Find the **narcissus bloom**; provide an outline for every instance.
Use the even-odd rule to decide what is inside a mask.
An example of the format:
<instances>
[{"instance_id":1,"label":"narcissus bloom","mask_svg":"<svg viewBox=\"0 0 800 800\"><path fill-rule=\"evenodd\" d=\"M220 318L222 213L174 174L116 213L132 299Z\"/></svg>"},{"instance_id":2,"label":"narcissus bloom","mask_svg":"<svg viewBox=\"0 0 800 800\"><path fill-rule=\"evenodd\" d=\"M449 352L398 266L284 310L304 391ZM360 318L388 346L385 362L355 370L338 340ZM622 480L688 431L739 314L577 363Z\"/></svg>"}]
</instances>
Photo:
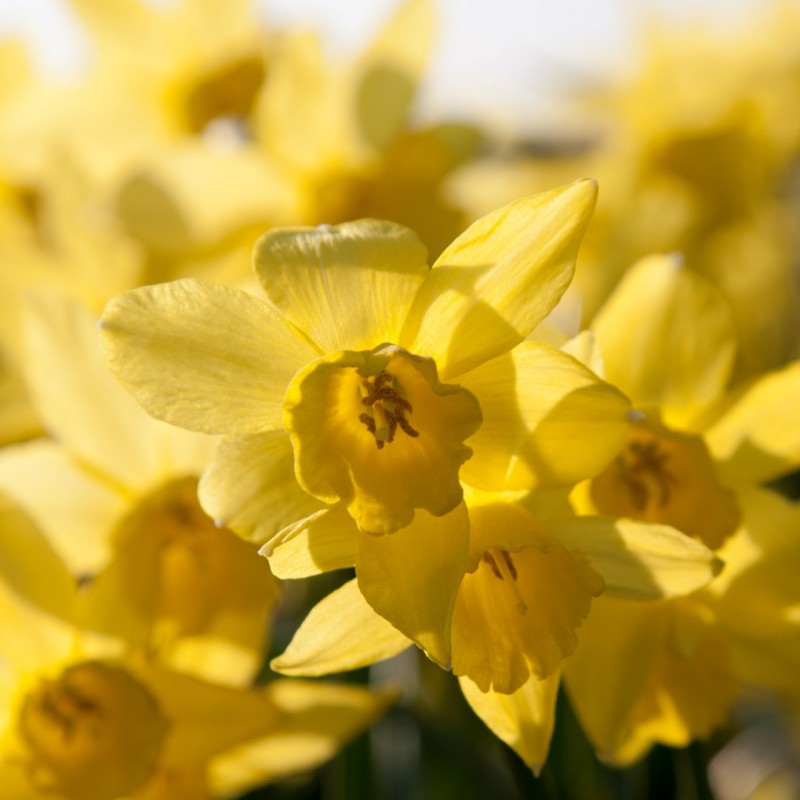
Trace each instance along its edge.
<instances>
[{"instance_id":1,"label":"narcissus bloom","mask_svg":"<svg viewBox=\"0 0 800 800\"><path fill-rule=\"evenodd\" d=\"M217 685L119 654L118 643L88 635L73 624L77 585L41 535L20 511L0 499L0 709L0 792L15 800L117 800L122 797L132 800L200 800L242 792L259 783L314 768L335 753L341 744L376 719L393 699L389 693L368 692L357 687L277 681L262 689L239 689Z\"/></svg>"},{"instance_id":2,"label":"narcissus bloom","mask_svg":"<svg viewBox=\"0 0 800 800\"><path fill-rule=\"evenodd\" d=\"M606 469L582 487L577 502L583 509L672 526L734 559L733 574L743 569L737 540L749 536L748 528L766 524L747 515L754 486L791 470L800 463L800 436L795 419L800 390L798 363L727 392L736 349L733 324L725 300L709 282L683 267L679 258L658 256L646 259L632 269L599 314L593 326L609 378L628 393L641 414L620 454ZM707 589L682 598L646 605L604 598L595 607L575 656L565 665L567 683L582 724L604 758L626 764L642 755L655 741L681 747L697 736L704 736L724 720L739 686L738 665L732 661L728 635L718 622L716 609L734 606L722 600L732 579L725 570ZM750 626L750 635L757 639L756 626ZM771 648L763 647L765 664ZM597 692L598 681L609 690Z\"/></svg>"},{"instance_id":3,"label":"narcissus bloom","mask_svg":"<svg viewBox=\"0 0 800 800\"><path fill-rule=\"evenodd\" d=\"M265 235L256 248L255 268L268 302L222 287L190 280L136 290L113 299L102 316L103 337L113 371L151 414L174 424L227 436L200 485L201 501L218 522L264 545L267 554L315 522L324 532L314 556L344 566L355 561L360 588L371 605L442 664L450 662L450 626L456 594L470 559L470 517L464 505L462 481L484 491L527 491L539 485L568 484L601 470L623 442L628 430L628 400L565 353L524 339L553 307L570 280L578 244L596 198L594 183L581 182L514 203L478 221L447 248L431 269L426 265L424 249L411 231L387 222L363 221L330 228L276 230ZM340 522L357 525L355 540L340 536Z\"/></svg>"}]
</instances>

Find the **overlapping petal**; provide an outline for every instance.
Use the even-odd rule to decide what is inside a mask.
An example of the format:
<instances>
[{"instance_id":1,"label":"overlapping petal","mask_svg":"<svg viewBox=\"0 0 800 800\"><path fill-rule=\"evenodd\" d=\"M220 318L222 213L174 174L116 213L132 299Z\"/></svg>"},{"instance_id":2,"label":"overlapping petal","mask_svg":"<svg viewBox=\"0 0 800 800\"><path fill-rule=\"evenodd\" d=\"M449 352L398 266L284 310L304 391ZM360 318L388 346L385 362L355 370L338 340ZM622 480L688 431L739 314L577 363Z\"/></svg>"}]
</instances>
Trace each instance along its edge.
<instances>
[{"instance_id":1,"label":"overlapping petal","mask_svg":"<svg viewBox=\"0 0 800 800\"><path fill-rule=\"evenodd\" d=\"M441 665L449 665L451 649L451 626L457 593L466 569L469 537L469 522L466 507L462 504L448 514L439 518L419 509L410 525L390 536L361 535L356 565L358 587L373 609L423 649L430 658Z\"/></svg>"},{"instance_id":2,"label":"overlapping petal","mask_svg":"<svg viewBox=\"0 0 800 800\"><path fill-rule=\"evenodd\" d=\"M517 690L509 695L492 691L482 692L468 677L459 678L462 692L475 713L479 716L495 735L511 747L538 776L547 758L555 721L555 709L560 679L559 672L545 679L531 678Z\"/></svg>"},{"instance_id":3,"label":"overlapping petal","mask_svg":"<svg viewBox=\"0 0 800 800\"><path fill-rule=\"evenodd\" d=\"M257 433L278 428L281 423L281 404L286 387L297 369L318 355L269 305L241 291L189 279L163 285L138 289L115 297L107 306L101 322L102 336L112 371L151 415L190 430L237 435Z\"/></svg>"},{"instance_id":4,"label":"overlapping petal","mask_svg":"<svg viewBox=\"0 0 800 800\"><path fill-rule=\"evenodd\" d=\"M598 473L617 454L629 431L628 413L631 404L618 390L601 380L571 356L538 342L526 341L507 354L498 357L460 376L458 381L479 398L483 419L482 427L468 440L474 456L462 467L461 474L465 482L480 489L496 491L530 489L540 486L570 484Z\"/></svg>"},{"instance_id":5,"label":"overlapping petal","mask_svg":"<svg viewBox=\"0 0 800 800\"><path fill-rule=\"evenodd\" d=\"M355 578L330 594L314 607L308 614L285 651L271 662L271 669L288 675L315 676L355 669L395 655L411 645L410 639L374 611L364 598Z\"/></svg>"},{"instance_id":6,"label":"overlapping petal","mask_svg":"<svg viewBox=\"0 0 800 800\"><path fill-rule=\"evenodd\" d=\"M577 249L595 204L596 186L593 181L581 181L574 184L517 201L478 220L450 245L437 260L412 305L397 343L412 352L434 357L443 379L448 380L513 347L525 338L556 304L572 277Z\"/></svg>"},{"instance_id":7,"label":"overlapping petal","mask_svg":"<svg viewBox=\"0 0 800 800\"><path fill-rule=\"evenodd\" d=\"M276 308L323 352L369 349L386 342L396 342L401 324L419 287L429 272L425 248L413 232L395 223L372 220L362 220L335 226L276 230L268 233L257 243L254 255L254 266L264 291Z\"/></svg>"},{"instance_id":8,"label":"overlapping petal","mask_svg":"<svg viewBox=\"0 0 800 800\"><path fill-rule=\"evenodd\" d=\"M721 395L730 377L735 351L735 335L730 311L721 294L705 279L685 268L678 256L652 256L641 261L628 272L613 295L598 314L592 325L602 353L607 379L625 391L639 408L660 407L667 424L684 424Z\"/></svg>"}]
</instances>

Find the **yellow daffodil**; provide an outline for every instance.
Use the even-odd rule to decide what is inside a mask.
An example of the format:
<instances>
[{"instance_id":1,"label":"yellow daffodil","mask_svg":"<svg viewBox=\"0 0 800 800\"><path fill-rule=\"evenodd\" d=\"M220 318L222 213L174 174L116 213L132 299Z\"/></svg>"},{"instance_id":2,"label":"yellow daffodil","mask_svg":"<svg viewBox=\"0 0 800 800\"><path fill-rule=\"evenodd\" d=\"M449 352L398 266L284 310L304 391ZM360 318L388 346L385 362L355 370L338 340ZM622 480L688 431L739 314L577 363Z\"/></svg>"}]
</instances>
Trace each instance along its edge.
<instances>
[{"instance_id":1,"label":"yellow daffodil","mask_svg":"<svg viewBox=\"0 0 800 800\"><path fill-rule=\"evenodd\" d=\"M114 642L88 635L71 624L76 601L76 586L63 564L24 515L0 499L0 641L3 645L0 671L0 794L15 800L118 800L166 800L229 796L260 783L313 768L331 756L347 740L379 716L392 699L388 693L371 693L357 687L277 681L262 689L237 689L213 684L116 653Z\"/></svg>"},{"instance_id":2,"label":"yellow daffodil","mask_svg":"<svg viewBox=\"0 0 800 800\"><path fill-rule=\"evenodd\" d=\"M353 519L358 529L355 563L360 587L373 607L443 664L450 662L450 628L456 594L467 567L493 546L503 549L505 535L497 531L476 558L469 554L469 522L460 477L479 489L524 491L540 484L567 484L600 470L627 433L627 400L564 353L523 339L551 309L569 281L577 245L594 201L594 185L586 181L512 204L475 223L428 269L423 248L411 232L390 223L365 221L338 226L267 233L256 248L255 267L269 302L209 284L182 282L134 291L111 301L103 317L103 336L113 370L149 412L176 425L228 435L200 486L203 505L216 520L272 550L313 524L326 544L319 545L334 563L353 563L353 543L338 532Z\"/></svg>"},{"instance_id":3,"label":"yellow daffodil","mask_svg":"<svg viewBox=\"0 0 800 800\"><path fill-rule=\"evenodd\" d=\"M581 487L575 501L583 508L676 527L717 550L749 527L743 492L748 485L778 476L800 463L800 440L792 420L800 388L798 364L725 394L735 355L733 325L724 299L707 281L686 269L676 257L651 257L632 269L597 317L593 326L609 378L626 391L642 414L621 453L605 471ZM584 627L579 649L566 666L567 685L583 724L602 756L616 763L630 763L657 741L679 746L708 733L723 721L739 686L728 644L709 600L728 581L724 572L705 592L647 605L603 598Z\"/></svg>"},{"instance_id":4,"label":"yellow daffodil","mask_svg":"<svg viewBox=\"0 0 800 800\"><path fill-rule=\"evenodd\" d=\"M96 338L96 321L76 304L56 295L42 294L29 304L27 319L26 377L41 417L55 441L39 440L0 451L0 486L20 503L40 525L76 576L95 576L85 593L92 617L83 623L159 655L163 662L234 683L249 679L260 664L266 620L278 597L277 585L255 548L223 528L217 528L199 507L196 495L198 476L210 459L215 440L173 429L148 417L108 373ZM228 661L216 657L228 643Z\"/></svg>"}]
</instances>

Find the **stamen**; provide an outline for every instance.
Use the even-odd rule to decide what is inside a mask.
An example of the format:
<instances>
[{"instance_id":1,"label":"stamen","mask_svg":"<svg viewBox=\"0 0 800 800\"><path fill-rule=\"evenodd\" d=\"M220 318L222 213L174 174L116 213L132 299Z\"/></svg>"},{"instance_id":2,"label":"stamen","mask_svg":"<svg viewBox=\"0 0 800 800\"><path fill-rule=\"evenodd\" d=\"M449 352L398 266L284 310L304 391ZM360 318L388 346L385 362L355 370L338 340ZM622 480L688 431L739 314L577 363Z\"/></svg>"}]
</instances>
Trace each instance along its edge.
<instances>
[{"instance_id":1,"label":"stamen","mask_svg":"<svg viewBox=\"0 0 800 800\"><path fill-rule=\"evenodd\" d=\"M500 558L496 558L488 551L483 554L483 560L489 564L495 577L503 581L505 586L511 591L517 601L517 610L520 615L524 615L528 612L528 607L523 598L517 582L517 571L510 553L502 549L499 553Z\"/></svg>"},{"instance_id":2,"label":"stamen","mask_svg":"<svg viewBox=\"0 0 800 800\"><path fill-rule=\"evenodd\" d=\"M677 479L665 466L670 454L659 450L658 443L653 441L647 442L632 441L626 451L616 461L622 475L622 479L630 491L632 504L639 511L643 513L651 499L663 508L670 503L673 489L678 485Z\"/></svg>"},{"instance_id":3,"label":"stamen","mask_svg":"<svg viewBox=\"0 0 800 800\"><path fill-rule=\"evenodd\" d=\"M368 407L371 411L360 414L358 419L375 438L376 446L380 451L388 443L393 442L398 427L411 437L416 438L420 434L410 425L405 413L413 413L412 404L398 392L393 375L383 370L373 378L369 378L361 382L362 404Z\"/></svg>"}]
</instances>

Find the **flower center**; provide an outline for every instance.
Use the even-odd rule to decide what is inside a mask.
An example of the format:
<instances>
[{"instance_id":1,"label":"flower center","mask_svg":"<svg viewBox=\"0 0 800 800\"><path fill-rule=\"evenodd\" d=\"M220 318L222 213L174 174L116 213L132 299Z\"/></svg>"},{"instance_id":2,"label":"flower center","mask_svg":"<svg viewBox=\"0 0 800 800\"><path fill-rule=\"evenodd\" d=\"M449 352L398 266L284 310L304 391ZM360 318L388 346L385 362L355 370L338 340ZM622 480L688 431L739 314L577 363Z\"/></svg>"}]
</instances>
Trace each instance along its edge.
<instances>
[{"instance_id":1,"label":"flower center","mask_svg":"<svg viewBox=\"0 0 800 800\"><path fill-rule=\"evenodd\" d=\"M82 800L108 800L128 794L146 782L158 761L168 725L151 693L124 669L99 662L84 662L67 668L58 678L43 681L24 699L19 719L19 729L30 750L31 758L29 777L36 789Z\"/></svg>"},{"instance_id":2,"label":"flower center","mask_svg":"<svg viewBox=\"0 0 800 800\"><path fill-rule=\"evenodd\" d=\"M727 536L734 532L739 523L740 516L734 493L722 486L717 479L713 461L701 437L672 430L653 420L644 419L634 424L627 444L616 460L591 482L591 498L600 513L673 526L685 533L700 539L712 549L719 547Z\"/></svg>"},{"instance_id":3,"label":"flower center","mask_svg":"<svg viewBox=\"0 0 800 800\"><path fill-rule=\"evenodd\" d=\"M458 475L461 464L471 456L471 450L462 442L479 428L482 416L475 396L459 386L439 383L435 362L386 343L370 351L342 351L318 359L299 372L291 382L284 404L284 421L294 446L296 478L307 492L328 503L344 502L362 531L387 534L412 522L416 507L440 517L461 503L462 491Z\"/></svg>"},{"instance_id":4,"label":"flower center","mask_svg":"<svg viewBox=\"0 0 800 800\"><path fill-rule=\"evenodd\" d=\"M398 428L413 438L418 437L419 433L410 424L406 415L414 412L411 404L399 391L397 382L393 376L383 370L377 376L368 378L361 383L362 402L369 410L359 415L359 420L375 438L376 445L379 450L392 441Z\"/></svg>"}]
</instances>

